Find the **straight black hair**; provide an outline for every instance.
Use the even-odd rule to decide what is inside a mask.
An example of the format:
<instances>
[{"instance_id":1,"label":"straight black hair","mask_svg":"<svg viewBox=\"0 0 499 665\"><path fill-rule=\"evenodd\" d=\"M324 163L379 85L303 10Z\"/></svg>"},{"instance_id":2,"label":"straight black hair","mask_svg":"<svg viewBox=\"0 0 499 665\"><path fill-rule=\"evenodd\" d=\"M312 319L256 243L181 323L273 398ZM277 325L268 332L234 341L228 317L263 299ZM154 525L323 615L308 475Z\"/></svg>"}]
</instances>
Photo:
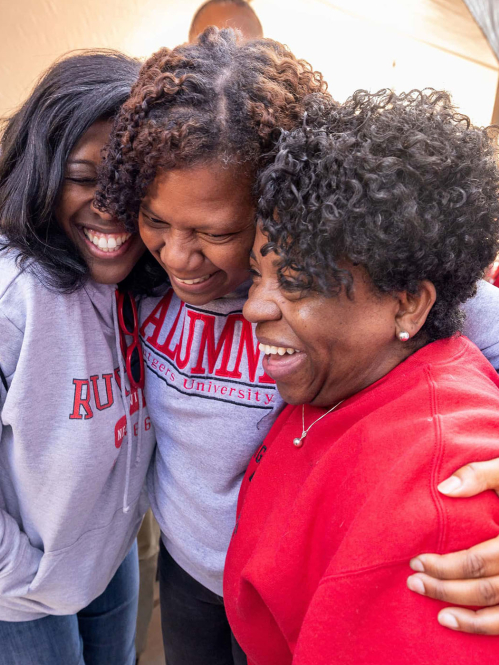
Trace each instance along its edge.
<instances>
[{"instance_id":1,"label":"straight black hair","mask_svg":"<svg viewBox=\"0 0 499 665\"><path fill-rule=\"evenodd\" d=\"M0 234L0 249L12 247L18 250L20 266L32 262L45 286L70 293L80 287L88 275L88 267L83 257L56 221L54 211L64 178L65 165L69 155L81 136L97 120L112 118L128 97L132 86L137 79L141 65L139 61L112 50L81 51L61 58L43 74L28 99L12 117L4 121L4 129L0 145Z\"/></svg>"}]
</instances>

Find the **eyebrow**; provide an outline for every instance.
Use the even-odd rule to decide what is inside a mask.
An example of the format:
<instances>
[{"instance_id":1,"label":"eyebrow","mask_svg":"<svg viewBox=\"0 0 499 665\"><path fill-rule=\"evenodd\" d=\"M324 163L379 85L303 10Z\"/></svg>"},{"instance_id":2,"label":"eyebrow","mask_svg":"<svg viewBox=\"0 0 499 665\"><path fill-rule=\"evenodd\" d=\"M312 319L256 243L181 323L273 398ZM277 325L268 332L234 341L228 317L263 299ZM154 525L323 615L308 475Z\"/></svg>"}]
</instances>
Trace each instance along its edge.
<instances>
[{"instance_id":1,"label":"eyebrow","mask_svg":"<svg viewBox=\"0 0 499 665\"><path fill-rule=\"evenodd\" d=\"M145 204L141 203L140 207L150 216L161 221L166 221L161 217L162 216L157 214L152 210Z\"/></svg>"},{"instance_id":2,"label":"eyebrow","mask_svg":"<svg viewBox=\"0 0 499 665\"><path fill-rule=\"evenodd\" d=\"M141 203L140 207L147 215L156 219L164 223L168 224L169 222L162 217L162 216L155 213L147 204L143 203ZM240 232L238 231L226 231L227 234L230 235ZM210 228L208 224L207 226ZM220 234L223 235L224 233Z\"/></svg>"}]
</instances>

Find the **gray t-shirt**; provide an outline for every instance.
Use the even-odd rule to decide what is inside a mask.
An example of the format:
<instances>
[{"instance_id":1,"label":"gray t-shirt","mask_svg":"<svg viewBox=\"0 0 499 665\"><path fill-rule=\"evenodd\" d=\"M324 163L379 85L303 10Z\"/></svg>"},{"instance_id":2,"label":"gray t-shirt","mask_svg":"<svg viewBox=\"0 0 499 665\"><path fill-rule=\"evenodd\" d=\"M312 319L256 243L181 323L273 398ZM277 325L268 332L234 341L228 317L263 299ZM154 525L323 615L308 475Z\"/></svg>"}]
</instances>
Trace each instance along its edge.
<instances>
[{"instance_id":1,"label":"gray t-shirt","mask_svg":"<svg viewBox=\"0 0 499 665\"><path fill-rule=\"evenodd\" d=\"M244 319L242 312L248 288L242 288L239 292L212 302L202 308L183 304L170 289L163 298L147 299L141 305L141 334L147 371L145 392L149 410L153 414L158 447L147 479L151 505L162 532L163 543L174 560L195 579L213 592L222 595L222 583L225 558L234 525L239 488L250 459L267 434L283 406L274 382L262 369L262 358L254 332L255 327Z\"/></svg>"}]
</instances>

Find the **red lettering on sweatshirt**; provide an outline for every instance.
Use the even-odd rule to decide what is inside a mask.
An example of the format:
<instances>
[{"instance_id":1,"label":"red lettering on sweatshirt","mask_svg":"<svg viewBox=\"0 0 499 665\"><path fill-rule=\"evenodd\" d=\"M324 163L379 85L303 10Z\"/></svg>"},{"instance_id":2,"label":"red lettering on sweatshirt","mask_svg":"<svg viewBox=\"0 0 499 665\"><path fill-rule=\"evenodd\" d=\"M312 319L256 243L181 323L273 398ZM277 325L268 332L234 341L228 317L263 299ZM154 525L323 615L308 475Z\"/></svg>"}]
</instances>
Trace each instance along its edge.
<instances>
[{"instance_id":1,"label":"red lettering on sweatshirt","mask_svg":"<svg viewBox=\"0 0 499 665\"><path fill-rule=\"evenodd\" d=\"M118 450L121 446L123 441L127 434L127 430L126 415L123 415L118 421L115 426L115 446ZM146 416L143 421L142 425L144 431L149 431L151 427L151 422L149 416ZM136 438L138 435L139 423L135 423L133 427L133 434Z\"/></svg>"},{"instance_id":2,"label":"red lettering on sweatshirt","mask_svg":"<svg viewBox=\"0 0 499 665\"><path fill-rule=\"evenodd\" d=\"M103 405L100 398L98 384L99 375L90 376L90 380L92 383L95 402L96 406L98 410L104 410L111 407L114 403L114 399L112 389L112 384L111 384L113 373L101 375L105 382L106 397L106 401Z\"/></svg>"},{"instance_id":3,"label":"red lettering on sweatshirt","mask_svg":"<svg viewBox=\"0 0 499 665\"><path fill-rule=\"evenodd\" d=\"M121 379L119 369L115 368L114 373L103 374L102 377L95 375L90 376L89 379L73 379L74 388L73 407L69 419L87 420L94 417L94 409L102 411L111 407L114 403L114 396L112 378L114 377L118 388L121 392ZM130 416L139 411L139 393L136 389L131 391L125 388L125 395L129 400ZM99 389L99 380L104 381L104 386L107 400L103 403ZM146 403L144 396L142 392L142 404L144 408Z\"/></svg>"},{"instance_id":4,"label":"red lettering on sweatshirt","mask_svg":"<svg viewBox=\"0 0 499 665\"><path fill-rule=\"evenodd\" d=\"M172 301L173 290L169 290L145 320L141 328L141 334L144 340L160 353L173 360L179 369L183 369L191 362L190 373L194 375L209 375L237 380L242 378L241 364L246 358L248 369L248 378L251 383L255 382L259 364L260 354L257 341L254 336L252 325L239 313L229 314L217 342L215 340L215 323L218 316L190 309L184 317L177 344L172 349L171 344L177 332L185 303L181 303L172 325L164 342L160 343L159 339ZM202 325L201 339L196 356L192 357L192 346L196 325ZM258 383L273 385L276 384L264 371L258 378ZM235 334L236 323L241 326L241 333L238 340ZM229 369L230 359L235 355L234 369ZM180 357L185 346L184 357ZM187 326L187 338L184 344ZM220 359L220 366L215 369ZM149 334L145 336L148 328Z\"/></svg>"},{"instance_id":5,"label":"red lettering on sweatshirt","mask_svg":"<svg viewBox=\"0 0 499 665\"><path fill-rule=\"evenodd\" d=\"M93 412L90 406L91 393L90 388L89 380L85 379L73 379L73 383L75 387L73 410L69 417L71 419L76 419L81 420L82 418L89 419L93 417ZM81 412L82 407L84 409L85 415L83 416ZM83 389L86 388L85 395Z\"/></svg>"}]
</instances>

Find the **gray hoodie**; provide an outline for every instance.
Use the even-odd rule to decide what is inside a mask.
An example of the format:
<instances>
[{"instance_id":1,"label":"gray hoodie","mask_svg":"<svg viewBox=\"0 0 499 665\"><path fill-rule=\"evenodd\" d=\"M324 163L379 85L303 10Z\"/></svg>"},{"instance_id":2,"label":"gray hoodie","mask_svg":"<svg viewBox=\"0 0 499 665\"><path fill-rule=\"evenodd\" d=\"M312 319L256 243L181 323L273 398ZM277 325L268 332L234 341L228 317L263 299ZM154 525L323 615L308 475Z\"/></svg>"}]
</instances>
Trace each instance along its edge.
<instances>
[{"instance_id":1,"label":"gray hoodie","mask_svg":"<svg viewBox=\"0 0 499 665\"><path fill-rule=\"evenodd\" d=\"M0 620L17 621L36 619L48 614L62 615L76 613L103 592L132 545L147 505L143 486L155 439L142 395L126 389L129 380L121 381L124 373L115 312L114 287L90 282L76 293L65 295L46 289L30 269L19 271L12 252L1 251L0 256L0 366L7 378L8 393L0 382Z\"/></svg>"}]
</instances>

